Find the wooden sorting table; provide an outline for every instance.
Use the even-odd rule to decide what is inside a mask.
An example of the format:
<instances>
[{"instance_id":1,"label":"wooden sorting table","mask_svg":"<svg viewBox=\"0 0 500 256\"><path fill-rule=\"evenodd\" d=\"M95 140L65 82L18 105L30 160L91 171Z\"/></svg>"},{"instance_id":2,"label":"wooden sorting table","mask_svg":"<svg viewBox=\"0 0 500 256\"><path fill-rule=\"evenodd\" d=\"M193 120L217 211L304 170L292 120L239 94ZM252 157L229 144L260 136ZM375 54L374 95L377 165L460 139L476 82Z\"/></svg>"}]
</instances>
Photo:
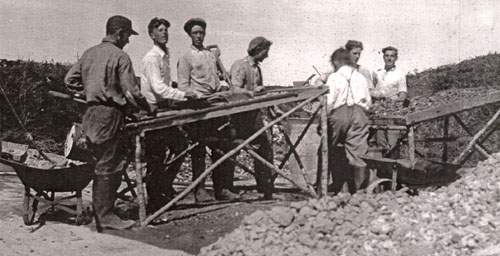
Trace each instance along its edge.
<instances>
[{"instance_id":1,"label":"wooden sorting table","mask_svg":"<svg viewBox=\"0 0 500 256\"><path fill-rule=\"evenodd\" d=\"M314 111L306 126L294 143L287 135L287 141L291 146L283 162L285 162L293 155L300 165L301 161L296 149L307 131L318 115L321 115L321 126L326 131L326 96L328 89L324 87L313 88L292 89L270 95L260 96L253 99L228 103L197 110L188 109L175 111L159 112L156 117L147 117L126 124L126 128L135 138L135 159L136 185L139 207L139 221L141 226L145 226L163 213L188 194L213 170L223 162L227 160L237 164L235 157L242 149L269 167L306 193L314 197L325 195L327 187L327 153L326 132L322 136L323 146L322 150L323 160L323 169L318 171L318 176L321 183L315 191L309 183L306 187L296 182L283 172L283 163L278 167L259 156L249 145L254 140L261 134L307 104L316 101L321 102ZM141 157L143 149L142 145L146 131L160 130L192 123L264 108L272 108L279 105L293 102L297 104L287 112L277 116L263 127L244 140L239 141L237 145L212 164L196 179L171 201L150 216L146 216L146 199L143 181L144 169ZM187 148L194 148L193 144Z\"/></svg>"},{"instance_id":2,"label":"wooden sorting table","mask_svg":"<svg viewBox=\"0 0 500 256\"><path fill-rule=\"evenodd\" d=\"M453 118L457 123L472 139L456 158L449 163L456 165L463 165L471 155L475 151L487 158L491 153L482 143L495 131L499 129L498 121L500 114L500 108L497 109L495 114L491 118L481 129L474 134L470 128L462 121L458 115L461 112L494 104L500 103L500 92L495 92L488 95L474 98L458 102L446 104L421 111L411 113L404 116L384 116L372 117L371 122L371 128L378 130L399 130L403 132L396 144L390 151L397 150L402 142L406 141L408 145L408 159L397 160L385 158L378 158L366 155L365 160L373 165L386 166L393 166L398 165L414 169L417 160L416 155L420 153L415 148L415 132L417 125L438 119L442 119L444 123L442 133L442 137L432 138L425 138L425 142L432 142L443 143L442 162L444 163L449 162L447 142L453 141L457 138L449 136L449 126L450 118ZM393 187L397 177L396 173L393 177Z\"/></svg>"}]
</instances>

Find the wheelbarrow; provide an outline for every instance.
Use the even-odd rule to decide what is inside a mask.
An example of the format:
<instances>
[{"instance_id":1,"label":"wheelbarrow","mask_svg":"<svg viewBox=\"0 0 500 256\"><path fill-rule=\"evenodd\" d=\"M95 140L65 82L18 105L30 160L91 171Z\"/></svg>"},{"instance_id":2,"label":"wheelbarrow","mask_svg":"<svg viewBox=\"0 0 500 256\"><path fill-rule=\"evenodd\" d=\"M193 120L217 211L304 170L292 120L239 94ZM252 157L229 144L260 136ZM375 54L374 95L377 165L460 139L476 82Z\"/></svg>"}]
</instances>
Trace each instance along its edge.
<instances>
[{"instance_id":1,"label":"wheelbarrow","mask_svg":"<svg viewBox=\"0 0 500 256\"><path fill-rule=\"evenodd\" d=\"M55 168L49 169L33 167L9 158L9 154L2 154L0 157L0 163L11 166L15 171L23 184L25 188L23 207L23 220L26 225L32 225L35 221L35 217L39 202L45 203L51 206L49 209L57 208L75 216L76 214L75 223L79 225L83 224L87 219L86 213L83 209L82 190L92 181L93 171L93 166L88 163L83 163L73 164L68 167ZM55 192L73 192L76 194L58 199L55 198ZM76 210L62 204L72 198L76 198Z\"/></svg>"}]
</instances>

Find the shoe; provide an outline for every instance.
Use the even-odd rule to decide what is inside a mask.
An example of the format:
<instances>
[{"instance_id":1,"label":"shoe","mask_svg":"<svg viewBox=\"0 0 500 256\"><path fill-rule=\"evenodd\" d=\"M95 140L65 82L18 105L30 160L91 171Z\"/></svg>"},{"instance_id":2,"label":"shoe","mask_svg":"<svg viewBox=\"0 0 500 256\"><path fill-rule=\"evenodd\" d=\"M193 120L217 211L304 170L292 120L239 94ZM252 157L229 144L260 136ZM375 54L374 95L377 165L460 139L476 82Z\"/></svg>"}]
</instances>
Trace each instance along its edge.
<instances>
[{"instance_id":1,"label":"shoe","mask_svg":"<svg viewBox=\"0 0 500 256\"><path fill-rule=\"evenodd\" d=\"M216 200L221 201L234 201L239 199L239 194L234 193L227 189L222 189L222 191L216 193L215 196Z\"/></svg>"},{"instance_id":2,"label":"shoe","mask_svg":"<svg viewBox=\"0 0 500 256\"><path fill-rule=\"evenodd\" d=\"M116 215L114 214L107 214L107 215L99 219L99 224L100 228L105 229L123 230L128 229L135 225L136 222L132 220L123 220Z\"/></svg>"},{"instance_id":3,"label":"shoe","mask_svg":"<svg viewBox=\"0 0 500 256\"><path fill-rule=\"evenodd\" d=\"M204 202L213 201L213 197L208 193L208 191L203 188L200 188L196 190L194 196L195 194L195 202L198 203Z\"/></svg>"}]
</instances>

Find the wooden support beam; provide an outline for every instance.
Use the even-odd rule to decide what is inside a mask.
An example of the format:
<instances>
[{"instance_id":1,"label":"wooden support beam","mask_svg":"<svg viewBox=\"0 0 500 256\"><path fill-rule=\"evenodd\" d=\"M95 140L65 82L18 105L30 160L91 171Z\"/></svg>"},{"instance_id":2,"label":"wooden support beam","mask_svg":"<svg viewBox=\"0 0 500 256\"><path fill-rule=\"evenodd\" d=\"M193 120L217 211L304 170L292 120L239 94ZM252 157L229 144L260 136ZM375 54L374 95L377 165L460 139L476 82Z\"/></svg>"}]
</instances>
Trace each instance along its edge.
<instances>
[{"instance_id":1,"label":"wooden support beam","mask_svg":"<svg viewBox=\"0 0 500 256\"><path fill-rule=\"evenodd\" d=\"M304 137L310 127L314 121L318 112L321 110L321 105L317 107L317 108L313 113L311 117L308 121L305 127L302 131L300 135L298 137L295 143L293 145L295 149L300 143ZM284 158L280 164L278 168L281 169L283 168L286 163L289 159L292 153L292 151L290 148Z\"/></svg>"},{"instance_id":2,"label":"wooden support beam","mask_svg":"<svg viewBox=\"0 0 500 256\"><path fill-rule=\"evenodd\" d=\"M304 178L306 182L306 184L309 184L305 171L305 169L300 157L300 156L297 151L296 148L292 142L289 136L286 131L283 131L283 135L285 139L285 141L290 147L289 151L290 150L291 150L296 160L299 167L300 171ZM274 118L278 116L275 111L274 108L270 107L272 117Z\"/></svg>"},{"instance_id":3,"label":"wooden support beam","mask_svg":"<svg viewBox=\"0 0 500 256\"><path fill-rule=\"evenodd\" d=\"M318 188L318 194L322 197L327 195L327 188L330 175L328 168L329 167L328 162L329 156L328 147L328 143L327 134L328 136L327 127L327 120L328 112L327 99L325 95L321 97L321 123L320 123L322 131L321 138L321 144L322 146L321 151L322 159L321 157L322 162L322 166L321 170L318 170L318 180L321 181Z\"/></svg>"},{"instance_id":4,"label":"wooden support beam","mask_svg":"<svg viewBox=\"0 0 500 256\"><path fill-rule=\"evenodd\" d=\"M141 158L142 150L142 139L144 136L144 131L135 136L135 160L136 182L137 196L139 207L139 224L142 226L146 218L146 212L145 203L146 205L145 193L143 185L143 170Z\"/></svg>"},{"instance_id":5,"label":"wooden support beam","mask_svg":"<svg viewBox=\"0 0 500 256\"><path fill-rule=\"evenodd\" d=\"M479 97L463 101L461 101L459 105L455 102L439 106L422 111L411 113L406 116L406 124L414 124L435 119L460 112L483 106L500 102L500 92L494 92L496 93L491 93L486 96Z\"/></svg>"},{"instance_id":6,"label":"wooden support beam","mask_svg":"<svg viewBox=\"0 0 500 256\"><path fill-rule=\"evenodd\" d=\"M416 150L415 145L415 128L414 126L410 126L408 129L408 149L409 159L413 168L416 163L415 150Z\"/></svg>"},{"instance_id":7,"label":"wooden support beam","mask_svg":"<svg viewBox=\"0 0 500 256\"><path fill-rule=\"evenodd\" d=\"M258 160L269 168L273 170L281 176L290 182L295 186L306 193L313 197L317 197L317 195L314 190L310 185L306 184L306 187L305 187L298 183L287 175L280 169L279 169L271 163L270 163L253 150L252 148L247 146L245 149L248 153L254 157L254 159Z\"/></svg>"},{"instance_id":8,"label":"wooden support beam","mask_svg":"<svg viewBox=\"0 0 500 256\"><path fill-rule=\"evenodd\" d=\"M472 149L476 143L480 140L481 136L486 133L491 126L493 126L498 119L500 115L500 107L495 114L493 116L482 129L477 132L469 143L463 151L461 152L459 156L454 159L453 163L461 165L469 158L472 153Z\"/></svg>"},{"instance_id":9,"label":"wooden support beam","mask_svg":"<svg viewBox=\"0 0 500 256\"><path fill-rule=\"evenodd\" d=\"M166 167L170 166L172 164L177 160L182 157L194 148L199 145L199 142L196 142L190 145L183 151L177 155L172 159L170 160L166 163Z\"/></svg>"},{"instance_id":10,"label":"wooden support beam","mask_svg":"<svg viewBox=\"0 0 500 256\"><path fill-rule=\"evenodd\" d=\"M443 136L444 138L448 138L449 119L449 116L445 116L447 117L444 117L443 130ZM442 162L447 162L448 158L448 146L446 141L443 141L443 146L442 157Z\"/></svg>"},{"instance_id":11,"label":"wooden support beam","mask_svg":"<svg viewBox=\"0 0 500 256\"><path fill-rule=\"evenodd\" d=\"M474 148L482 155L486 158L490 157L491 152L479 141L478 142L474 144ZM459 117L460 116L453 114L455 115L452 115L455 120L469 136L474 136L474 135L471 131L466 125Z\"/></svg>"},{"instance_id":12,"label":"wooden support beam","mask_svg":"<svg viewBox=\"0 0 500 256\"><path fill-rule=\"evenodd\" d=\"M305 105L320 96L327 92L323 91L320 95L311 96L276 119L270 122L256 132L216 161L208 168L202 173L186 188L174 198L165 205L143 221L141 221L141 226L145 226L155 219L192 191L195 187L203 181L206 176L207 176L217 167L223 162L237 153L257 138L263 133L267 130Z\"/></svg>"}]
</instances>

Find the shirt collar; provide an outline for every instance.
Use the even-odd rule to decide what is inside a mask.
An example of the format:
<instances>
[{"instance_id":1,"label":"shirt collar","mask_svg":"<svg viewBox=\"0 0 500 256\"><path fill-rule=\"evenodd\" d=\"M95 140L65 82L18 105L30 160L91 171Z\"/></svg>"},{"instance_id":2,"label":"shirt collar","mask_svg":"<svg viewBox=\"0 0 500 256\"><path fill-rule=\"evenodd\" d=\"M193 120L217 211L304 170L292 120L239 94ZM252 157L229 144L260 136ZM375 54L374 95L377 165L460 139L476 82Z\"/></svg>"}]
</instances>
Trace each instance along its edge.
<instances>
[{"instance_id":1,"label":"shirt collar","mask_svg":"<svg viewBox=\"0 0 500 256\"><path fill-rule=\"evenodd\" d=\"M387 72L396 70L396 66L394 65L393 67L388 70L387 71L384 66L383 70Z\"/></svg>"},{"instance_id":2,"label":"shirt collar","mask_svg":"<svg viewBox=\"0 0 500 256\"><path fill-rule=\"evenodd\" d=\"M203 46L203 48L201 50L196 47L193 45L191 45L191 49L195 50L196 51L200 51L209 50L207 48Z\"/></svg>"},{"instance_id":3,"label":"shirt collar","mask_svg":"<svg viewBox=\"0 0 500 256\"><path fill-rule=\"evenodd\" d=\"M258 67L259 65L259 63L254 61L254 59L249 56L247 56L246 59L252 67Z\"/></svg>"},{"instance_id":4,"label":"shirt collar","mask_svg":"<svg viewBox=\"0 0 500 256\"><path fill-rule=\"evenodd\" d=\"M103 38L102 41L104 43L111 43L115 45L117 42L118 41L110 36L107 36Z\"/></svg>"},{"instance_id":5,"label":"shirt collar","mask_svg":"<svg viewBox=\"0 0 500 256\"><path fill-rule=\"evenodd\" d=\"M167 46L166 51L166 52L159 47L160 46L154 45L153 44L153 49L152 47L151 51L158 54L163 58L166 54L168 54L169 49L168 48Z\"/></svg>"}]
</instances>

